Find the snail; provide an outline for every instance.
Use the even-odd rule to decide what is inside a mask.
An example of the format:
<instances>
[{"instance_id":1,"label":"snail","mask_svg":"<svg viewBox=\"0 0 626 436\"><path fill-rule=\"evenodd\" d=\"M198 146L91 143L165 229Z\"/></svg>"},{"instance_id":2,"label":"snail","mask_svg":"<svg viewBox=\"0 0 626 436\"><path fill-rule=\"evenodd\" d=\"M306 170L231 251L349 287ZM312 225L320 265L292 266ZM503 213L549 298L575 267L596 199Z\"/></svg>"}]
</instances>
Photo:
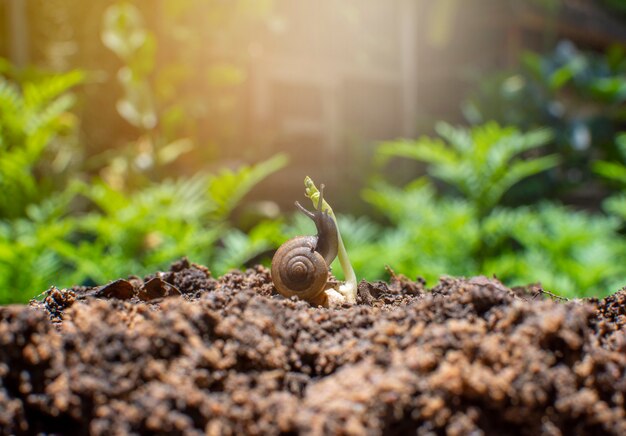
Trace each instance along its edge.
<instances>
[{"instance_id":1,"label":"snail","mask_svg":"<svg viewBox=\"0 0 626 436\"><path fill-rule=\"evenodd\" d=\"M329 279L330 265L338 253L338 236L337 227L333 218L327 211L322 211L324 186L321 184L318 207L312 212L301 206L299 202L295 202L296 207L314 222L317 230L317 236L297 236L287 241L278 248L272 260L271 267L271 275L275 287L280 294L286 297L296 296L312 304L325 306L327 302L327 296L324 291L330 287Z\"/></svg>"}]
</instances>

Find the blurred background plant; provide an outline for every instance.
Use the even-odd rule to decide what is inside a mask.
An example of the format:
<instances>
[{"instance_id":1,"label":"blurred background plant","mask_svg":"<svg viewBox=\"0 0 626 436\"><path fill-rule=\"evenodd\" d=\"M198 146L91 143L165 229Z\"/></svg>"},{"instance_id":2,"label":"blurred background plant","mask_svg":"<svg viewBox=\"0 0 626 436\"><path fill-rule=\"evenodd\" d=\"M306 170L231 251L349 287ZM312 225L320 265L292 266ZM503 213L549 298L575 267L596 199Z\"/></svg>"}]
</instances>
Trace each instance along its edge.
<instances>
[{"instance_id":1,"label":"blurred background plant","mask_svg":"<svg viewBox=\"0 0 626 436\"><path fill-rule=\"evenodd\" d=\"M63 262L49 243L65 238L71 231L72 223L65 218L65 209L71 199L71 188L69 182L75 174L76 151L76 119L69 111L76 100L69 90L83 81L83 74L78 71L52 76L29 71L21 73L16 70L5 60L0 60L3 75L0 79L0 302L21 301L35 294L35 290L48 287Z\"/></svg>"},{"instance_id":2,"label":"blurred background plant","mask_svg":"<svg viewBox=\"0 0 626 436\"><path fill-rule=\"evenodd\" d=\"M546 289L568 296L604 295L626 284L626 270L617 260L626 256L626 135L626 24L622 2L575 0L448 0L352 0L311 2L307 0L133 0L28 0L6 0L0 4L0 53L0 72L0 303L24 301L50 286L95 285L126 275L149 273L182 256L208 265L215 275L259 263L268 264L274 249L290 236L315 233L310 222L298 214L280 214L301 196L304 175L325 183L358 276L372 280L387 278L386 264L399 273L426 278L431 285L441 275L495 275L509 285L540 281Z\"/></svg>"},{"instance_id":3,"label":"blurred background plant","mask_svg":"<svg viewBox=\"0 0 626 436\"><path fill-rule=\"evenodd\" d=\"M0 78L0 152L0 216L12 218L24 217L29 206L41 201L57 190L63 189L72 175L73 166L76 162L79 151L76 141L76 119L69 111L75 103L75 96L66 92L83 81L83 73L76 71L59 75L49 76L26 73L20 85L8 79L16 73L9 63L0 58L0 69L4 74Z\"/></svg>"},{"instance_id":4,"label":"blurred background plant","mask_svg":"<svg viewBox=\"0 0 626 436\"><path fill-rule=\"evenodd\" d=\"M272 2L265 0L254 2L239 0L230 3L192 0L187 2L165 1L160 4L157 17L148 8L125 1L114 2L103 11L101 39L106 47L113 52L122 64L115 75L122 91L116 104L117 113L134 128L139 138L120 138L123 145L116 150L106 149L103 156L111 159L104 171L105 177L118 184L133 182L132 173L135 177L162 178L167 174L191 171L201 168L197 163L233 156L224 151L242 139L242 133L236 124L240 116L241 86L245 79L244 58L234 50L235 42L225 43L224 38L237 39L245 22L264 16ZM205 20L200 34L190 32L189 26L196 23L200 16ZM187 159L184 155L194 151ZM208 118L212 122L202 124ZM148 24L144 16L148 14Z\"/></svg>"},{"instance_id":5,"label":"blurred background plant","mask_svg":"<svg viewBox=\"0 0 626 436\"><path fill-rule=\"evenodd\" d=\"M626 112L623 106L626 101L626 52L621 44L612 46L603 54L581 51L571 41L561 41L553 52L543 55L529 51L522 55L520 68L514 71L498 73L486 79L482 78L477 81L477 87L463 104L463 113L472 124L480 124L490 120L526 128L550 126L556 135L549 147L549 151L561 155L562 165L545 174L545 180L518 193L519 200L523 201L530 197L543 196L557 197L581 205L599 205L598 200L605 194L595 179L591 163L598 159L615 158L620 154L615 144L615 137L626 120Z\"/></svg>"},{"instance_id":6,"label":"blurred background plant","mask_svg":"<svg viewBox=\"0 0 626 436\"><path fill-rule=\"evenodd\" d=\"M613 189L617 188L617 192L605 200L603 205L606 212L617 217L621 220L623 228L626 223L626 134L622 133L617 136L616 141L616 147L618 151L618 157L611 161L595 161L593 167L596 173L604 178Z\"/></svg>"},{"instance_id":7,"label":"blurred background plant","mask_svg":"<svg viewBox=\"0 0 626 436\"><path fill-rule=\"evenodd\" d=\"M467 130L440 123L436 129L445 141L425 137L415 141L400 141L384 143L379 147L379 156L384 164L390 157L400 156L427 162L429 178L417 179L401 189L380 181L364 192L364 197L392 223L403 243L403 250L385 249L390 253L389 262L392 267L412 275L424 275L430 282L442 274L465 275L480 273L497 277L511 285L541 282L543 286L567 295L597 295L618 286L626 273L626 268L616 262L626 246L618 234L619 220L575 211L558 203L541 201L529 206L513 208L506 206L504 201L511 188L518 188L558 165L556 155L536 155L537 151L551 140L550 131L538 130L522 133L514 128L506 128L490 123ZM437 189L434 180L441 180L446 184Z\"/></svg>"},{"instance_id":8,"label":"blurred background plant","mask_svg":"<svg viewBox=\"0 0 626 436\"><path fill-rule=\"evenodd\" d=\"M0 303L24 301L51 285L68 286L75 284L92 285L130 274L145 274L183 256L214 266L215 273L224 273L228 268L237 267L271 247L268 241L255 239L256 227L252 227L249 238L237 239L240 232L229 224L230 215L246 194L264 178L285 166L287 159L282 154L252 166L240 166L235 170L223 169L213 174L156 182L145 181L139 189L120 188L98 179L87 182L90 177L77 165L73 166L76 131L75 119L70 111L76 98L70 90L85 79L79 70L60 75L48 75L32 72L21 82L9 81L9 75L0 79L0 261ZM5 62L5 72L10 73L14 70Z\"/></svg>"}]
</instances>

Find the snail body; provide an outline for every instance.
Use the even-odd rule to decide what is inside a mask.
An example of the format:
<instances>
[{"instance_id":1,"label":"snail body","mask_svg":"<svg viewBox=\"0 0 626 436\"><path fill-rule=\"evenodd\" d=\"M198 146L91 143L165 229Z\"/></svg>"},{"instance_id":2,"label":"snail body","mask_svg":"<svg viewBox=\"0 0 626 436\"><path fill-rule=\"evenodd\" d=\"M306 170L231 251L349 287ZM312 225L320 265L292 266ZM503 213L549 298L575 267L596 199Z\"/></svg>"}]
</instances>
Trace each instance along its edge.
<instances>
[{"instance_id":1,"label":"snail body","mask_svg":"<svg viewBox=\"0 0 626 436\"><path fill-rule=\"evenodd\" d=\"M334 220L328 213L321 210L323 202L323 187L321 187L318 208L313 212L309 211L296 202L296 206L307 216L313 220L316 226L317 236L298 236L289 240L279 247L272 260L271 269L271 275L275 287L280 294L286 297L296 296L314 305L326 305L326 296L324 292L328 287L330 265L337 255L338 249L338 239L337 228Z\"/></svg>"}]
</instances>

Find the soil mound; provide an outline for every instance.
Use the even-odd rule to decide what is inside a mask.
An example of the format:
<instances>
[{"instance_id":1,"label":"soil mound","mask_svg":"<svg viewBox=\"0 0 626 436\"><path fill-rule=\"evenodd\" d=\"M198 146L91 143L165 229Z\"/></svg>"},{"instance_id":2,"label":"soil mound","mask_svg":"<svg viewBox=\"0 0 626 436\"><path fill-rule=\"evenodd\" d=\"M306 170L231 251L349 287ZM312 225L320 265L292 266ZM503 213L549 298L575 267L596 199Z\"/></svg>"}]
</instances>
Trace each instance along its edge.
<instances>
[{"instance_id":1,"label":"soil mound","mask_svg":"<svg viewBox=\"0 0 626 436\"><path fill-rule=\"evenodd\" d=\"M361 301L353 307L323 309L275 295L268 270L262 267L213 279L206 268L181 260L168 271L141 279L133 277L96 288L52 289L30 306L0 307L0 433L122 434L129 433L216 434L512 434L626 434L626 289L600 301L553 301L536 289L508 289L496 280L443 278L437 286L427 291L422 283L394 276L390 283L361 283Z\"/></svg>"}]
</instances>

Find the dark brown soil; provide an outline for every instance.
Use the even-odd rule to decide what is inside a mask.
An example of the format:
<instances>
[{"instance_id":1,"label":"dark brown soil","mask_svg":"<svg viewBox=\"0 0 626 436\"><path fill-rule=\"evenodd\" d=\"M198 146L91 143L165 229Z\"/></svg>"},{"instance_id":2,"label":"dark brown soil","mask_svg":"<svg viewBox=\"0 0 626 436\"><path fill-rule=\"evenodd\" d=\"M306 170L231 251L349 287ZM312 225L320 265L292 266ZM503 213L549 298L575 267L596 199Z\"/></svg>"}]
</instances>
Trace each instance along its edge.
<instances>
[{"instance_id":1,"label":"dark brown soil","mask_svg":"<svg viewBox=\"0 0 626 436\"><path fill-rule=\"evenodd\" d=\"M536 289L508 289L495 280L445 278L429 292L422 284L395 275L390 283L361 283L359 305L327 310L275 296L268 271L263 267L214 279L205 268L182 261L173 265L170 271L141 279L135 277L98 288L48 291L43 299L30 306L0 307L0 433L124 434L128 433L241 434L530 434L626 434L626 289L602 301L553 301Z\"/></svg>"}]
</instances>

